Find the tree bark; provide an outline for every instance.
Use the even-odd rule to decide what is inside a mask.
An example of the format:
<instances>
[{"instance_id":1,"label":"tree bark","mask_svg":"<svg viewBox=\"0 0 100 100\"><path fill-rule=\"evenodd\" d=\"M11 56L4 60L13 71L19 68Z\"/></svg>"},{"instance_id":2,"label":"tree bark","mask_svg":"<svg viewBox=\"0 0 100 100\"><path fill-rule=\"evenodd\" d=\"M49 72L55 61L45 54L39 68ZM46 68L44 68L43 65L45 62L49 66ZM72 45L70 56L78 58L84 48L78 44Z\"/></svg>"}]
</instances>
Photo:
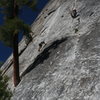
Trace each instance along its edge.
<instances>
[{"instance_id":1,"label":"tree bark","mask_svg":"<svg viewBox=\"0 0 100 100\"><path fill-rule=\"evenodd\" d=\"M13 75L14 73L13 78L15 88L19 83L20 81L19 68L19 61L18 48L18 33L14 33L13 36L13 65L14 63L13 68ZM17 13L18 10L16 2L16 0L13 0L13 7L14 5L13 12L13 17L17 17L17 15L18 11ZM15 31L16 31L16 30L15 29Z\"/></svg>"},{"instance_id":2,"label":"tree bark","mask_svg":"<svg viewBox=\"0 0 100 100\"><path fill-rule=\"evenodd\" d=\"M20 80L19 71L19 62L18 49L18 34L14 34L13 39L13 65L14 63L13 68L13 72L14 76L13 74L14 85L15 87L19 84Z\"/></svg>"}]
</instances>

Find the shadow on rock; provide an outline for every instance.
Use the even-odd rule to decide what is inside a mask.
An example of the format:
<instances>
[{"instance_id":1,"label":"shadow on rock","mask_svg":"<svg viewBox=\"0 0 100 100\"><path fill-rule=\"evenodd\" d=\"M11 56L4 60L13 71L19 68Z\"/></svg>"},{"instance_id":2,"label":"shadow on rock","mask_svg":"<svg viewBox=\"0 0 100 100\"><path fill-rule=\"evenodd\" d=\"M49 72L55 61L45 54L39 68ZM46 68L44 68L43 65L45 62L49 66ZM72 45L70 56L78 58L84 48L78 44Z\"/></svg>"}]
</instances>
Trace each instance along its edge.
<instances>
[{"instance_id":1,"label":"shadow on rock","mask_svg":"<svg viewBox=\"0 0 100 100\"><path fill-rule=\"evenodd\" d=\"M52 44L45 49L44 50L43 52L38 55L33 63L22 73L21 77L22 77L28 73L38 65L43 63L43 62L49 58L51 51L50 50L58 48L59 45L67 40L67 36L66 38L63 38L59 40L54 41Z\"/></svg>"}]
</instances>

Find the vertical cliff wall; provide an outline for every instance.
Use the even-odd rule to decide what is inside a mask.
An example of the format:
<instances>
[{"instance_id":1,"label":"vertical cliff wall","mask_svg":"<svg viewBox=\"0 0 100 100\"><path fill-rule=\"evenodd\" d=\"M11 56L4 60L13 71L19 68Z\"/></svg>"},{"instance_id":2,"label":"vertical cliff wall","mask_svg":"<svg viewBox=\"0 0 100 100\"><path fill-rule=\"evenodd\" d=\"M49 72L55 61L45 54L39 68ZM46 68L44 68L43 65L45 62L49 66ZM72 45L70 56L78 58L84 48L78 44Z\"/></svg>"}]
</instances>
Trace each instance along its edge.
<instances>
[{"instance_id":1,"label":"vertical cliff wall","mask_svg":"<svg viewBox=\"0 0 100 100\"><path fill-rule=\"evenodd\" d=\"M25 49L23 52L20 56L20 72L22 79L22 80L18 86L14 89L14 95L11 100L99 100L100 96L100 0L77 0L76 5L77 13L77 17L73 19L70 14L71 9L72 9L74 4L74 0L51 0L43 10L36 20L33 24L32 26L33 36L33 41L29 44L27 48L25 48L25 44L23 39L21 43L20 44L20 52L24 47ZM6 73L9 77L13 77L12 76L12 64L8 70L7 69ZM10 61L12 57L11 56L3 66L2 69L6 69L6 64L11 64ZM43 40L46 45L42 44L44 45L41 49L41 51L37 51L39 50L39 44L43 43ZM12 78L9 82L9 86L13 89L12 82Z\"/></svg>"}]
</instances>

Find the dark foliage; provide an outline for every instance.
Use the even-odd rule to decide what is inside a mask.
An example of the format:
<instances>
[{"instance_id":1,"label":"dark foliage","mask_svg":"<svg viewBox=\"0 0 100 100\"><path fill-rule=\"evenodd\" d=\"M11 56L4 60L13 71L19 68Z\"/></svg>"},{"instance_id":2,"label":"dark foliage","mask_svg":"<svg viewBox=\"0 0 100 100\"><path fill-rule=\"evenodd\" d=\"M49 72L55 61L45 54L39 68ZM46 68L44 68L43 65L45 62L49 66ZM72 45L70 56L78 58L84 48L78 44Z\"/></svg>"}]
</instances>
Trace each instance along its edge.
<instances>
[{"instance_id":1,"label":"dark foliage","mask_svg":"<svg viewBox=\"0 0 100 100\"><path fill-rule=\"evenodd\" d=\"M8 87L8 83L7 83L9 78L6 76L2 76L1 74L2 72L0 70L0 100L10 100L10 99L12 95L12 93Z\"/></svg>"}]
</instances>

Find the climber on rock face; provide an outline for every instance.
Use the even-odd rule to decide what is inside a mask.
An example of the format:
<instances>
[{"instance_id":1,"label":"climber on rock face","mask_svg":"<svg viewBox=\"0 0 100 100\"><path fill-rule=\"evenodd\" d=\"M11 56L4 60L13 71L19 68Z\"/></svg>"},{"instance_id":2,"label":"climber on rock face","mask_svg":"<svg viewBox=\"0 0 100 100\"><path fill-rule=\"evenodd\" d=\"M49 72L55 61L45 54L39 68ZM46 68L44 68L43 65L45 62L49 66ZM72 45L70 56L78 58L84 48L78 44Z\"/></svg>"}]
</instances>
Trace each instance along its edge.
<instances>
[{"instance_id":1,"label":"climber on rock face","mask_svg":"<svg viewBox=\"0 0 100 100\"><path fill-rule=\"evenodd\" d=\"M76 4L77 0L75 0L71 11L70 10L70 14L73 19L78 17L79 15L77 12L76 8Z\"/></svg>"},{"instance_id":2,"label":"climber on rock face","mask_svg":"<svg viewBox=\"0 0 100 100\"><path fill-rule=\"evenodd\" d=\"M73 1L73 6L71 8L69 13L72 19L71 27L75 34L76 33L79 31L80 21L80 15L77 9L79 9L77 7L79 6L75 4L77 4L77 0L73 0L74 2Z\"/></svg>"},{"instance_id":3,"label":"climber on rock face","mask_svg":"<svg viewBox=\"0 0 100 100\"><path fill-rule=\"evenodd\" d=\"M72 18L72 27L75 33L77 33L79 29L80 23L80 17L76 10L77 9L72 9L74 10L70 11L70 14Z\"/></svg>"},{"instance_id":4,"label":"climber on rock face","mask_svg":"<svg viewBox=\"0 0 100 100\"><path fill-rule=\"evenodd\" d=\"M38 51L40 52L42 48L46 45L45 41L43 41L39 44L39 48Z\"/></svg>"},{"instance_id":5,"label":"climber on rock face","mask_svg":"<svg viewBox=\"0 0 100 100\"><path fill-rule=\"evenodd\" d=\"M72 9L74 10L70 11L71 17L74 18L78 17L80 15L77 14L77 10L76 9Z\"/></svg>"}]
</instances>

